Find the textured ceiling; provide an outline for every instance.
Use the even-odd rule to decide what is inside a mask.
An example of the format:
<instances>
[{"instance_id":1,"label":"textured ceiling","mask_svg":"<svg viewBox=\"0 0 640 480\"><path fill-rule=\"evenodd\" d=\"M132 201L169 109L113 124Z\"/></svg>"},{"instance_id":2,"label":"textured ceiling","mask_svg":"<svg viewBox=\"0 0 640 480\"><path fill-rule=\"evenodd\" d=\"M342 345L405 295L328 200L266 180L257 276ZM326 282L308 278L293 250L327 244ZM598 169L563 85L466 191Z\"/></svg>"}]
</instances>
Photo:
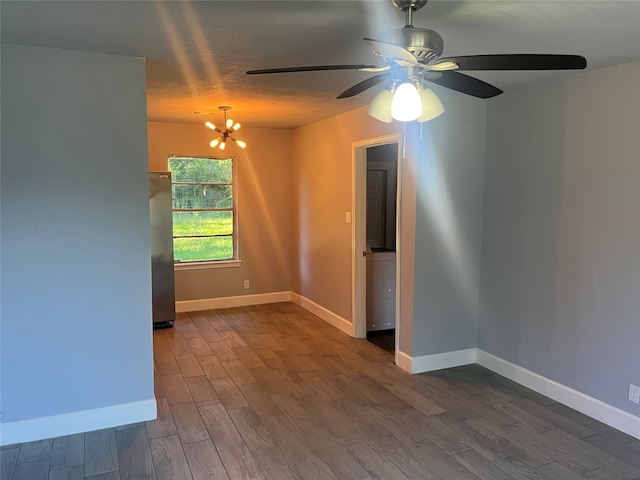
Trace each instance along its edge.
<instances>
[{"instance_id":1,"label":"textured ceiling","mask_svg":"<svg viewBox=\"0 0 640 480\"><path fill-rule=\"evenodd\" d=\"M372 52L361 39L404 26L404 15L393 7L390 0L258 1L182 1L164 2L142 1L2 1L0 5L2 42L144 57L147 61L148 111L149 120L194 123L221 119L218 105L232 105L229 116L247 125L290 128L326 118L367 104L378 89L373 89L353 98L336 100L335 95L372 74L354 71L313 72L255 76L246 76L245 71L251 69L320 64L375 63ZM587 59L589 70L640 60L640 1L577 1L573 0L531 1L468 0L460 1L430 0L426 7L414 14L414 26L435 29L445 40L444 56L496 53L556 53L584 55ZM521 84L576 72L467 72L506 91Z\"/></svg>"}]
</instances>

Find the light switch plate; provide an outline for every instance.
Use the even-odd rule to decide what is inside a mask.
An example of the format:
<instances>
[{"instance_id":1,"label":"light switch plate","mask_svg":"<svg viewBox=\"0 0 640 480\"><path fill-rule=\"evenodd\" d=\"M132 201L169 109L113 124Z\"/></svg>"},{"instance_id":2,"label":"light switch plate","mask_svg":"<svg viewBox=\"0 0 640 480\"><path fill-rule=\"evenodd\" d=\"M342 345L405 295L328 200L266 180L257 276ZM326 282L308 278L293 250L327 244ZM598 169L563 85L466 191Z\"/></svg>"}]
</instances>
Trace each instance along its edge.
<instances>
[{"instance_id":1,"label":"light switch plate","mask_svg":"<svg viewBox=\"0 0 640 480\"><path fill-rule=\"evenodd\" d=\"M629 388L629 392L628 397L629 401L633 402L637 404L640 404L640 387L636 385L630 383Z\"/></svg>"}]
</instances>

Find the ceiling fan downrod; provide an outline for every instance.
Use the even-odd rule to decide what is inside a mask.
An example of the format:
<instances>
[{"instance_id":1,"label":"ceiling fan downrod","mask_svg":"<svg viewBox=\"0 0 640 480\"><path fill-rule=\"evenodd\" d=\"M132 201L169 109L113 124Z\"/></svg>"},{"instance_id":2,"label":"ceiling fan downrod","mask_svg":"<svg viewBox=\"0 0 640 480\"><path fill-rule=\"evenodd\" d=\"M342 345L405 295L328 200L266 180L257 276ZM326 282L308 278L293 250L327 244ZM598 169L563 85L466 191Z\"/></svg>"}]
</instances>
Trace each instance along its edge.
<instances>
[{"instance_id":1,"label":"ceiling fan downrod","mask_svg":"<svg viewBox=\"0 0 640 480\"><path fill-rule=\"evenodd\" d=\"M401 11L405 13L406 18L405 23L405 28L413 28L412 19L413 12L421 9L427 4L428 0L392 0L393 5Z\"/></svg>"}]
</instances>

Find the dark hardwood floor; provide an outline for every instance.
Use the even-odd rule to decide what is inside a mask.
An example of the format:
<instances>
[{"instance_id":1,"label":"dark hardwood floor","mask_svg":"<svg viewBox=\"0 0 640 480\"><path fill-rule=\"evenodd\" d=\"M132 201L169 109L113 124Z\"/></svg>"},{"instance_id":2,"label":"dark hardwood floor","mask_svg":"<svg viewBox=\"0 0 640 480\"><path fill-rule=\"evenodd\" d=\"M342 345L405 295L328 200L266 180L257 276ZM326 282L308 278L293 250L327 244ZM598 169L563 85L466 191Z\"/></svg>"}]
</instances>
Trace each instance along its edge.
<instances>
[{"instance_id":1,"label":"dark hardwood floor","mask_svg":"<svg viewBox=\"0 0 640 480\"><path fill-rule=\"evenodd\" d=\"M640 478L640 441L573 411L477 365L473 365L412 376L392 364L390 353L366 341L352 339L292 303L277 304L181 314L174 328L154 332L156 387L159 418L153 421L1 448L0 480L149 479L163 480L198 479L417 479L468 480L545 479L634 480Z\"/></svg>"}]
</instances>

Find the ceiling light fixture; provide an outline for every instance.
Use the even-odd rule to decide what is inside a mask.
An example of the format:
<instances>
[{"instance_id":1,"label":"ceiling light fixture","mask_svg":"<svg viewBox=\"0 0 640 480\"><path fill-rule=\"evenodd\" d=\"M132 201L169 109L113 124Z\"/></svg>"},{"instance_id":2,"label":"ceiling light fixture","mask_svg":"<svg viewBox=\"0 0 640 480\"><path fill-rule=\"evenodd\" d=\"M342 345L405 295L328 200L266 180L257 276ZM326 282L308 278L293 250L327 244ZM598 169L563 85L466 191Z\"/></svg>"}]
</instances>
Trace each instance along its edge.
<instances>
[{"instance_id":1,"label":"ceiling light fixture","mask_svg":"<svg viewBox=\"0 0 640 480\"><path fill-rule=\"evenodd\" d=\"M437 95L430 89L425 87L422 90L420 94L422 99L422 115L416 120L420 123L422 123L436 118L444 112L444 107Z\"/></svg>"},{"instance_id":2,"label":"ceiling light fixture","mask_svg":"<svg viewBox=\"0 0 640 480\"><path fill-rule=\"evenodd\" d=\"M395 82L378 93L369 104L368 114L380 121L390 123L394 120L406 122L416 120L421 123L435 118L444 112L444 107L434 92L428 88L419 86L411 80L406 80L399 82Z\"/></svg>"},{"instance_id":3,"label":"ceiling light fixture","mask_svg":"<svg viewBox=\"0 0 640 480\"><path fill-rule=\"evenodd\" d=\"M220 137L211 141L210 146L212 149L218 146L221 151L225 149L227 140L230 140L237 144L240 148L246 148L247 144L241 140L237 140L230 135L241 127L240 123L234 123L233 120L227 118L226 112L232 108L229 106L221 106L218 108L224 112L224 130L217 127L210 121L205 122L205 125L209 128L221 134Z\"/></svg>"}]
</instances>

